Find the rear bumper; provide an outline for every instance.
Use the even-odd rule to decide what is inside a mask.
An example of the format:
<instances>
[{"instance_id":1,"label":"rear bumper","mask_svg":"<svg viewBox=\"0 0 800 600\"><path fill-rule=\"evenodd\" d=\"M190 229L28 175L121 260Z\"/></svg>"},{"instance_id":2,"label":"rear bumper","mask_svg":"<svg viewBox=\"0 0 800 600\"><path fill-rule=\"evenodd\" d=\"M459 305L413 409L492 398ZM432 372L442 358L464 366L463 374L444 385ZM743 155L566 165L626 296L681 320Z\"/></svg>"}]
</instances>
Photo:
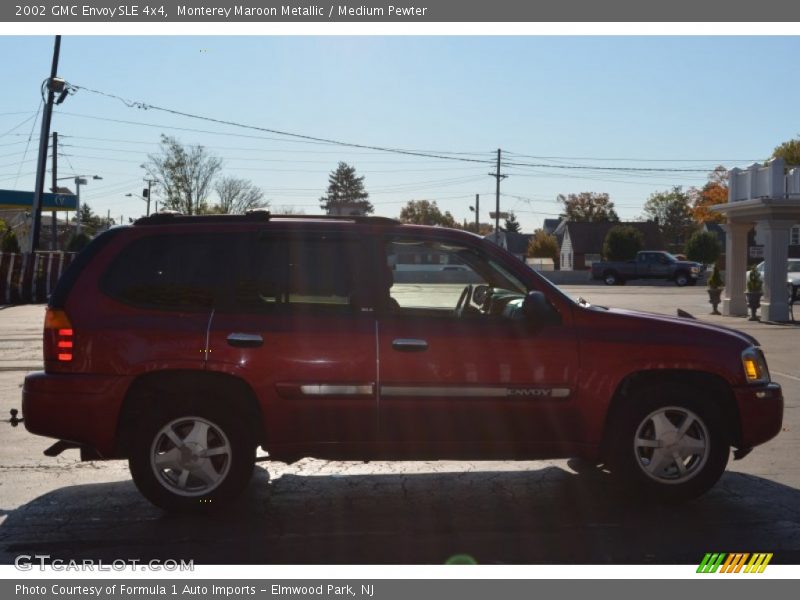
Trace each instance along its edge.
<instances>
[{"instance_id":1,"label":"rear bumper","mask_svg":"<svg viewBox=\"0 0 800 600\"><path fill-rule=\"evenodd\" d=\"M776 383L770 383L764 385L740 387L734 389L736 399L739 411L741 431L740 448L750 448L770 440L780 432L782 426L783 410L783 399L781 386Z\"/></svg>"},{"instance_id":2,"label":"rear bumper","mask_svg":"<svg viewBox=\"0 0 800 600\"><path fill-rule=\"evenodd\" d=\"M94 449L103 457L111 457L114 453L119 413L129 382L128 378L117 375L51 374L36 372L26 376L22 396L22 409L26 430L35 434L64 440Z\"/></svg>"}]
</instances>

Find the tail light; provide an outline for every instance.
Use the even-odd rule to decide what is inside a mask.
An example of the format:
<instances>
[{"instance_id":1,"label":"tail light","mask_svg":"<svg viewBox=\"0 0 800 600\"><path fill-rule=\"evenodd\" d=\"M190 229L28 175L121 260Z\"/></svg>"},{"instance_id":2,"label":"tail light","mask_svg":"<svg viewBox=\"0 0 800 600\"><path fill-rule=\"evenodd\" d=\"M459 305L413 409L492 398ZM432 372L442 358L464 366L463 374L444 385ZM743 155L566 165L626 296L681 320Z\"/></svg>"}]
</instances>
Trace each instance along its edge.
<instances>
[{"instance_id":1,"label":"tail light","mask_svg":"<svg viewBox=\"0 0 800 600\"><path fill-rule=\"evenodd\" d=\"M44 336L44 360L47 362L69 363L73 360L74 348L74 331L71 323L67 315L63 310L48 308L45 315Z\"/></svg>"}]
</instances>

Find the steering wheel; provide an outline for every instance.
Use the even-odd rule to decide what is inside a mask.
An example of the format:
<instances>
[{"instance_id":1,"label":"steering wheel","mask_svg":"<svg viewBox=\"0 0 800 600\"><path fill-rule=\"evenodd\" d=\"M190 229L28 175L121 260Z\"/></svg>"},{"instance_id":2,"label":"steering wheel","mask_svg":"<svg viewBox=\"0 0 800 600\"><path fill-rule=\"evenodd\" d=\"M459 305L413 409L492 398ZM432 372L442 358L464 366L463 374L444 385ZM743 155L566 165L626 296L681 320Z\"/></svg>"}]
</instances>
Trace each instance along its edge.
<instances>
[{"instance_id":1,"label":"steering wheel","mask_svg":"<svg viewBox=\"0 0 800 600\"><path fill-rule=\"evenodd\" d=\"M455 311L456 316L461 316L464 310L469 307L472 298L473 292L473 285L469 283L463 290L460 296L456 306Z\"/></svg>"}]
</instances>

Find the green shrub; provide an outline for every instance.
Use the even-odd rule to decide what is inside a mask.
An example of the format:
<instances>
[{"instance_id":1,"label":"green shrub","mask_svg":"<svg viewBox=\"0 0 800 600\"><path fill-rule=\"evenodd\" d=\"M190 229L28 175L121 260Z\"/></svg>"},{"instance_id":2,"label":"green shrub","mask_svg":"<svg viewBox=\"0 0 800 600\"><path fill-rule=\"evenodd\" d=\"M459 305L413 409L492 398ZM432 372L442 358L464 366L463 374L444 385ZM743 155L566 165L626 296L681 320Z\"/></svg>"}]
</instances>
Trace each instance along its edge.
<instances>
[{"instance_id":1,"label":"green shrub","mask_svg":"<svg viewBox=\"0 0 800 600\"><path fill-rule=\"evenodd\" d=\"M688 259L694 261L707 265L716 262L721 253L721 247L716 235L710 232L696 232L688 240L685 247L686 254Z\"/></svg>"},{"instance_id":2,"label":"green shrub","mask_svg":"<svg viewBox=\"0 0 800 600\"><path fill-rule=\"evenodd\" d=\"M761 276L755 266L750 270L747 282L747 292L754 293L762 292L763 282Z\"/></svg>"},{"instance_id":3,"label":"green shrub","mask_svg":"<svg viewBox=\"0 0 800 600\"><path fill-rule=\"evenodd\" d=\"M15 233L11 230L6 230L4 234L0 243L0 251L7 253L20 253L20 247Z\"/></svg>"},{"instance_id":4,"label":"green shrub","mask_svg":"<svg viewBox=\"0 0 800 600\"><path fill-rule=\"evenodd\" d=\"M91 240L90 236L84 232L80 233L72 236L67 245L66 250L70 252L78 252L88 245Z\"/></svg>"},{"instance_id":5,"label":"green shrub","mask_svg":"<svg viewBox=\"0 0 800 600\"><path fill-rule=\"evenodd\" d=\"M709 278L707 282L708 287L714 289L724 288L724 281L720 273L718 266L715 264L712 274Z\"/></svg>"},{"instance_id":6,"label":"green shrub","mask_svg":"<svg viewBox=\"0 0 800 600\"><path fill-rule=\"evenodd\" d=\"M628 225L624 226L621 225L612 227L606 236L603 247L603 253L607 261L621 261L634 259L637 253L643 249L644 245L644 238L642 233L637 229Z\"/></svg>"}]
</instances>

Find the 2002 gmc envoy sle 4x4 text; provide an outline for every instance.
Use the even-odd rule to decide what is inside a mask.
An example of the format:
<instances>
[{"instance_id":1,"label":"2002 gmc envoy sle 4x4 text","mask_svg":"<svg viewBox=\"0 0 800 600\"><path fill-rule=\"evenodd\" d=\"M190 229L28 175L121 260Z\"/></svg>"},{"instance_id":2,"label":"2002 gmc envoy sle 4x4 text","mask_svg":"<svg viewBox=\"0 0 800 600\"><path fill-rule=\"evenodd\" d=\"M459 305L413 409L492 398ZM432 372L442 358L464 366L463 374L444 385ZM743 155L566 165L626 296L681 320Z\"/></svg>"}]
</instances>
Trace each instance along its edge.
<instances>
[{"instance_id":1,"label":"2002 gmc envoy sle 4x4 text","mask_svg":"<svg viewBox=\"0 0 800 600\"><path fill-rule=\"evenodd\" d=\"M775 436L781 428L783 399L756 341L746 334L696 321L576 303L503 249L474 235L450 229L405 225L383 218L278 217L259 210L244 216L186 217L161 213L99 235L76 259L60 281L48 304L44 329L45 370L26 377L23 393L24 423L30 432L59 439L48 454L78 446L84 459L128 458L135 485L156 505L175 510L217 506L239 494L250 480L259 444L272 459L290 462L306 456L330 459L525 459L575 456L607 465L612 473L653 497L680 501L706 492L722 475L733 446L738 457ZM403 268L435 264L442 270Z\"/></svg>"}]
</instances>

